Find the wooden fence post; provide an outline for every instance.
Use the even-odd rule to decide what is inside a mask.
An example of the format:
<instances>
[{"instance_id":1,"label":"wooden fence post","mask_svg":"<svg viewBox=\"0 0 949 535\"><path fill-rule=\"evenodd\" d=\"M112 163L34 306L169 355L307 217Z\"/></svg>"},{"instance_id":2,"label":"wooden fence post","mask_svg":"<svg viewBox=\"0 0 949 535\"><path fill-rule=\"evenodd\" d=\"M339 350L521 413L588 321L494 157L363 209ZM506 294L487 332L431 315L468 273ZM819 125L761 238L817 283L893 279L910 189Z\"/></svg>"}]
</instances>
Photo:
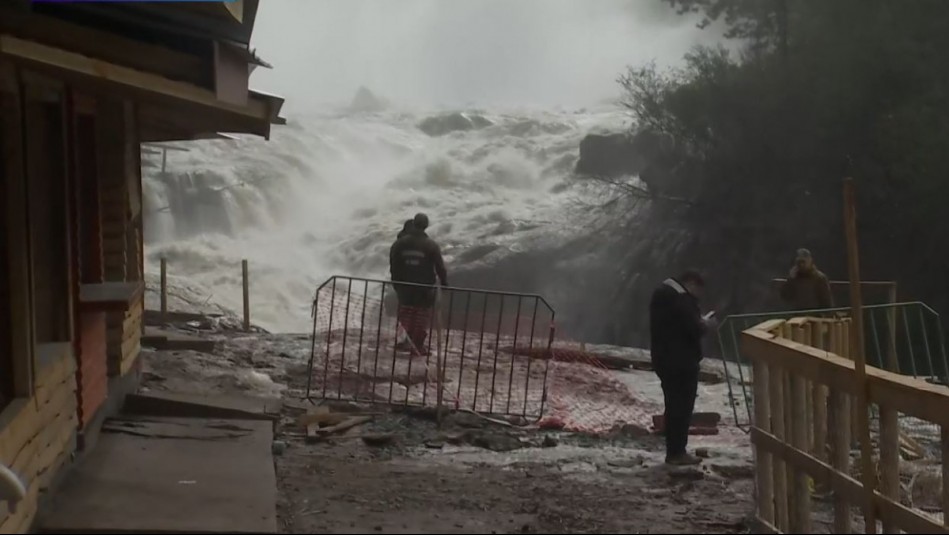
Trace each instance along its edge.
<instances>
[{"instance_id":1,"label":"wooden fence post","mask_svg":"<svg viewBox=\"0 0 949 535\"><path fill-rule=\"evenodd\" d=\"M835 432L831 434L832 452L832 464L835 470L846 474L850 474L851 428L850 396L835 389L830 397L829 404L829 413L833 416ZM836 492L834 496L834 533L851 533L851 504L842 493ZM841 319L831 324L830 349L834 354L844 357L844 344L845 336L844 323Z\"/></svg>"},{"instance_id":2,"label":"wooden fence post","mask_svg":"<svg viewBox=\"0 0 949 535\"><path fill-rule=\"evenodd\" d=\"M777 439L784 442L786 437L785 430L785 397L784 388L786 372L784 368L771 366L769 370L769 386L772 432ZM783 532L789 532L788 485L787 471L789 466L780 456L774 455L773 460L773 472L776 527ZM786 322L781 328L783 335Z\"/></svg>"},{"instance_id":3,"label":"wooden fence post","mask_svg":"<svg viewBox=\"0 0 949 535\"><path fill-rule=\"evenodd\" d=\"M775 499L773 457L766 448L755 445L755 456L758 511L759 518L773 526L777 525L775 521ZM770 382L768 366L762 361L753 361L754 386L753 391L754 398L755 420L754 425L765 432L772 433L769 386Z\"/></svg>"},{"instance_id":4,"label":"wooden fence post","mask_svg":"<svg viewBox=\"0 0 949 535\"><path fill-rule=\"evenodd\" d=\"M167 324L167 314L168 310L167 301L167 261L165 257L160 257L160 323L163 325Z\"/></svg>"},{"instance_id":5,"label":"wooden fence post","mask_svg":"<svg viewBox=\"0 0 949 535\"><path fill-rule=\"evenodd\" d=\"M943 462L942 463L942 504L944 512L949 511L949 484L944 483L949 481L949 465L946 461L949 457L949 427L945 426L941 426L941 450ZM944 513L943 518L943 524L949 527L949 515Z\"/></svg>"},{"instance_id":6,"label":"wooden fence post","mask_svg":"<svg viewBox=\"0 0 949 535\"><path fill-rule=\"evenodd\" d=\"M796 449L803 452L808 452L808 401L807 397L808 383L805 378L797 374L789 373L791 389L791 445ZM811 532L810 518L811 510L810 505L809 474L797 467L793 467L793 506L791 528L792 533L807 533ZM794 325L792 335L792 339L796 342L804 344L808 343L809 333L805 325ZM788 463L792 468L794 463Z\"/></svg>"},{"instance_id":7,"label":"wooden fence post","mask_svg":"<svg viewBox=\"0 0 949 535\"><path fill-rule=\"evenodd\" d=\"M819 459L826 462L828 460L827 449L828 425L828 389L825 385L816 382L812 383L812 423L813 453ZM829 350L828 340L825 335L832 325L824 322L811 324L811 346L824 350Z\"/></svg>"},{"instance_id":8,"label":"wooden fence post","mask_svg":"<svg viewBox=\"0 0 949 535\"><path fill-rule=\"evenodd\" d=\"M242 276L243 298L243 326L245 331L250 331L250 314L249 291L248 261L245 258L242 262Z\"/></svg>"},{"instance_id":9,"label":"wooden fence post","mask_svg":"<svg viewBox=\"0 0 949 535\"><path fill-rule=\"evenodd\" d=\"M876 485L876 472L872 456L872 446L870 442L868 404L868 390L866 376L866 362L864 350L864 339L862 299L860 285L860 274L858 240L857 233L855 189L853 179L848 177L843 181L845 235L847 244L848 272L850 281L851 315L852 321L850 334L855 366L857 388L858 422L864 492L864 510L865 532L869 534L876 533L876 513L874 505L874 493Z\"/></svg>"},{"instance_id":10,"label":"wooden fence post","mask_svg":"<svg viewBox=\"0 0 949 535\"><path fill-rule=\"evenodd\" d=\"M900 480L899 465L900 461L899 446L899 431L898 412L894 409L880 405L880 451L881 481L882 493L898 504L900 500ZM897 533L901 532L891 518L884 516L882 520L883 533Z\"/></svg>"}]
</instances>

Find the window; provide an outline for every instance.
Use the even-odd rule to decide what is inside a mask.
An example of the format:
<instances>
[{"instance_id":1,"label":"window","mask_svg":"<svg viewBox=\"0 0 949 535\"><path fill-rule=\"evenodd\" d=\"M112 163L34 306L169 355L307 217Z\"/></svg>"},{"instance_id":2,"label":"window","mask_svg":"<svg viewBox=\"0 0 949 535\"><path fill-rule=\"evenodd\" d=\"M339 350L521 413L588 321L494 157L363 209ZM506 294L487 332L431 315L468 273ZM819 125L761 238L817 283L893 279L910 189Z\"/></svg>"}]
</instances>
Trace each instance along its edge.
<instances>
[{"instance_id":1,"label":"window","mask_svg":"<svg viewBox=\"0 0 949 535\"><path fill-rule=\"evenodd\" d=\"M70 341L70 306L68 238L68 213L66 179L66 160L63 109L60 91L38 85L29 87L26 107L27 161L29 193L30 230L33 276L34 333L36 344Z\"/></svg>"},{"instance_id":2,"label":"window","mask_svg":"<svg viewBox=\"0 0 949 535\"><path fill-rule=\"evenodd\" d=\"M8 237L8 226L5 210L0 210L3 214L0 218L0 410L15 397L14 380L13 349L10 321L12 317L11 296L11 281L9 276L10 254L10 241ZM9 174L7 150L9 134L11 128L10 119L4 114L6 94L0 88L0 193L0 199L7 199Z\"/></svg>"},{"instance_id":3,"label":"window","mask_svg":"<svg viewBox=\"0 0 949 535\"><path fill-rule=\"evenodd\" d=\"M84 285L103 282L102 255L100 233L101 224L96 143L96 128L94 115L81 114L77 117L76 126L77 185L78 233L78 252L80 264L80 280Z\"/></svg>"}]
</instances>

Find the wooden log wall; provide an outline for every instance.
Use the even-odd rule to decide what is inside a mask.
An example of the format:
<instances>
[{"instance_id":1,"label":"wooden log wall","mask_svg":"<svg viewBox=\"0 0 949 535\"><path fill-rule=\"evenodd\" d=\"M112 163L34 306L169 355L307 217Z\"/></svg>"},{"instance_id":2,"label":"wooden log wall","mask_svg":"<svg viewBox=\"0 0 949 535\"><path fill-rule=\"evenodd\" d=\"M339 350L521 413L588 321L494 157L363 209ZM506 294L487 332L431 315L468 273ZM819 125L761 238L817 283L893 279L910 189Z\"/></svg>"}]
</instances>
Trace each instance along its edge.
<instances>
[{"instance_id":1,"label":"wooden log wall","mask_svg":"<svg viewBox=\"0 0 949 535\"><path fill-rule=\"evenodd\" d=\"M10 420L0 427L0 461L22 477L27 490L27 496L17 507L16 512L11 514L5 505L0 505L0 533L21 533L29 530L37 511L39 495L45 491L62 467L70 460L74 450L74 439L77 427L76 364L69 343L49 344L37 349L36 391L33 399L18 399L5 411L4 416L10 415Z\"/></svg>"},{"instance_id":2,"label":"wooden log wall","mask_svg":"<svg viewBox=\"0 0 949 535\"><path fill-rule=\"evenodd\" d=\"M104 403L108 395L107 338L107 316L105 312L84 311L80 316L81 342L81 351L79 368L77 374L77 384L79 392L79 422L81 429L85 429L87 425L94 417L98 408Z\"/></svg>"},{"instance_id":3,"label":"wooden log wall","mask_svg":"<svg viewBox=\"0 0 949 535\"><path fill-rule=\"evenodd\" d=\"M141 349L142 324L144 313L144 305L143 296L139 295L125 312L108 312L107 356L109 376L119 376L124 375L133 368Z\"/></svg>"},{"instance_id":4,"label":"wooden log wall","mask_svg":"<svg viewBox=\"0 0 949 535\"><path fill-rule=\"evenodd\" d=\"M103 247L105 280L109 282L137 282L143 279L143 252L141 236L141 180L140 153L134 107L129 101L103 100L100 104L98 127L102 186L101 194ZM142 328L143 302L140 297L125 312L110 312L107 317L108 375L113 376L123 375L132 369L140 351Z\"/></svg>"}]
</instances>

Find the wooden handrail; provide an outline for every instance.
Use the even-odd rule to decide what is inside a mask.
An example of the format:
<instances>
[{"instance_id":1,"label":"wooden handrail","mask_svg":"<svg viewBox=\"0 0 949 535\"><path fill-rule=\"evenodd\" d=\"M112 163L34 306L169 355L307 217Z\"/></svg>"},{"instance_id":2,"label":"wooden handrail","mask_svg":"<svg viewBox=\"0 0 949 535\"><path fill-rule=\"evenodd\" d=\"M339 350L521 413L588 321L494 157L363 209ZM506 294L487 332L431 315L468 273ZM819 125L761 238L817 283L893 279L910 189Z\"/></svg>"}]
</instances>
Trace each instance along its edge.
<instances>
[{"instance_id":1,"label":"wooden handrail","mask_svg":"<svg viewBox=\"0 0 949 535\"><path fill-rule=\"evenodd\" d=\"M924 513L902 505L899 498L899 451L900 433L896 414L901 413L943 426L942 447L949 459L949 388L866 365L866 411L870 403L880 407L879 459L882 476L879 491L850 475L851 438L858 438L853 427L858 416L856 400L864 387L856 381L856 364L851 358L855 349L851 347L852 319L794 318L787 320L769 320L741 333L741 351L753 364L755 421L750 432L755 451L758 520L768 531L808 533L811 528L810 481L819 483L834 491L834 532L851 532L851 505L863 505L865 519L882 521L885 532L949 533L949 517L942 522ZM949 512L949 487L943 486L942 504ZM949 468L943 463L944 480L949 481ZM833 432L827 433L829 422L833 422ZM866 459L861 459L861 469L867 465Z\"/></svg>"}]
</instances>

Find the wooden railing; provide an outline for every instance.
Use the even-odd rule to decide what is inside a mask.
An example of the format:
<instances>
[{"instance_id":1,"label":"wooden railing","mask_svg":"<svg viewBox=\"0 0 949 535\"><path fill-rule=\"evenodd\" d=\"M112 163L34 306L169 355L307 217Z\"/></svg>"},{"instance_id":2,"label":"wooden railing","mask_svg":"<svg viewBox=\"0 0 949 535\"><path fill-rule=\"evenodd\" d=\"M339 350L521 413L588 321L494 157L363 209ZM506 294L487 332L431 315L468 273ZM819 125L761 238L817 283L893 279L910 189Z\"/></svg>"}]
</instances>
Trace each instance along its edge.
<instances>
[{"instance_id":1,"label":"wooden railing","mask_svg":"<svg viewBox=\"0 0 949 535\"><path fill-rule=\"evenodd\" d=\"M949 388L867 366L865 383L858 380L849 342L851 323L849 319L798 318L768 321L742 332L741 351L753 361L754 415L751 437L755 449L757 518L763 531L803 533L812 532L815 515L823 504L812 504L813 487L832 492L833 522L831 527L834 533L849 533L856 527L875 534L879 520L885 533L949 533L946 522L900 502L900 413L941 426L941 454L949 453ZM869 460L861 456L860 470L872 472L867 485L851 474L851 448L858 437L854 424L872 405L878 408L879 424L870 441L877 449ZM949 512L949 485L942 485L941 510ZM855 401L865 392L868 406L859 407ZM942 465L942 480L949 482L946 463ZM862 514L854 519L854 507Z\"/></svg>"}]
</instances>

